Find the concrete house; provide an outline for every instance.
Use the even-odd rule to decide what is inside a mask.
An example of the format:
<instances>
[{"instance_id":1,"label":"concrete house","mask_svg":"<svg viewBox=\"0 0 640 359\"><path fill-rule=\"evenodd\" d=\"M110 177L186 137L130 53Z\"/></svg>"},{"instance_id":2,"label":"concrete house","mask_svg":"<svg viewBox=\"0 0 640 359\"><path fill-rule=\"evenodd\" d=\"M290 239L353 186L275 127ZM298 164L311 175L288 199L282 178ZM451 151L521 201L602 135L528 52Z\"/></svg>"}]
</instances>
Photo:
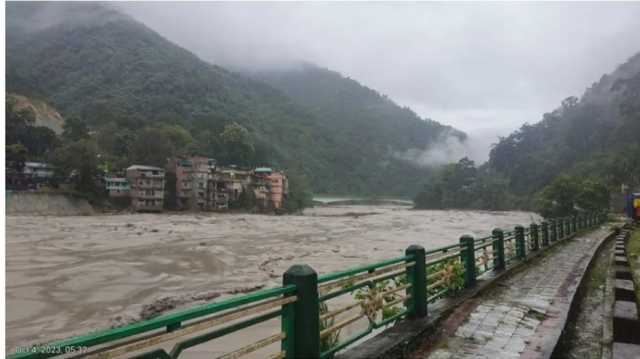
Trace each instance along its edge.
<instances>
[{"instance_id":1,"label":"concrete house","mask_svg":"<svg viewBox=\"0 0 640 359\"><path fill-rule=\"evenodd\" d=\"M176 204L178 209L193 209L205 210L207 207L208 185L215 167L215 160L204 157L195 156L188 158L176 158L170 159L167 165L167 171L174 173L176 178Z\"/></svg>"},{"instance_id":2,"label":"concrete house","mask_svg":"<svg viewBox=\"0 0 640 359\"><path fill-rule=\"evenodd\" d=\"M282 208L288 192L288 185L286 176L281 171L275 171L268 167L259 167L254 170L254 192L260 208L267 209L273 209L277 210Z\"/></svg>"},{"instance_id":3,"label":"concrete house","mask_svg":"<svg viewBox=\"0 0 640 359\"><path fill-rule=\"evenodd\" d=\"M163 207L165 176L165 171L158 167L138 165L133 165L127 168L126 173L127 179L130 185L131 206L136 211L162 211Z\"/></svg>"}]
</instances>

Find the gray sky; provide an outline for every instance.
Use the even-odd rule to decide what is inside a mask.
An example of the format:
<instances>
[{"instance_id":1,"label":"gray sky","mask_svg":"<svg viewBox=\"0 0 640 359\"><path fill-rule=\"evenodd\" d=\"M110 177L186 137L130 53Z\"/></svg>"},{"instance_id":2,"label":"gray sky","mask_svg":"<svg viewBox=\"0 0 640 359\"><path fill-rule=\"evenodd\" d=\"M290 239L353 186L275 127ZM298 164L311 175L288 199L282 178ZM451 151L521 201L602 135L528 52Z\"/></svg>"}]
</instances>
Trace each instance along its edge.
<instances>
[{"instance_id":1,"label":"gray sky","mask_svg":"<svg viewBox=\"0 0 640 359\"><path fill-rule=\"evenodd\" d=\"M640 50L640 3L302 3L118 3L119 7L169 39L196 53L205 60L225 66L271 67L282 66L297 60L305 60L339 72L387 95L401 105L409 106L420 115L466 131L485 145L495 141L497 134L505 135L526 122L537 122L544 112L552 111L565 97L581 94L592 83Z\"/></svg>"}]
</instances>

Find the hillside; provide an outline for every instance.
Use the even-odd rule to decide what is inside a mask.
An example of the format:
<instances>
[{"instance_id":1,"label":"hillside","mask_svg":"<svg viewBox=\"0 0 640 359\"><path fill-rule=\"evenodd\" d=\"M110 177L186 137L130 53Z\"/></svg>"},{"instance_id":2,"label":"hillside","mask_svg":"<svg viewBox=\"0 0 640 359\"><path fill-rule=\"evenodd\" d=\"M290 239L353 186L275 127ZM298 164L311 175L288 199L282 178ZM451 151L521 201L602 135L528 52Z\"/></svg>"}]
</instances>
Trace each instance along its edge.
<instances>
[{"instance_id":1,"label":"hillside","mask_svg":"<svg viewBox=\"0 0 640 359\"><path fill-rule=\"evenodd\" d=\"M604 76L585 91L580 98L572 97L565 99L559 108L543 115L543 120L533 125L525 124L521 128L499 142L490 153L489 167L508 180L510 191L521 196L529 196L540 190L561 173L597 178L607 183L612 189L619 191L621 184L633 187L640 186L640 54L636 54L610 74Z\"/></svg>"},{"instance_id":2,"label":"hillside","mask_svg":"<svg viewBox=\"0 0 640 359\"><path fill-rule=\"evenodd\" d=\"M15 111L26 110L34 114L34 126L38 126L45 127L50 129L59 135L62 133L64 123L64 119L57 110L45 102L35 99L16 94L10 93L6 95L10 101L15 101Z\"/></svg>"},{"instance_id":3,"label":"hillside","mask_svg":"<svg viewBox=\"0 0 640 359\"><path fill-rule=\"evenodd\" d=\"M415 179L415 172L407 167L412 165L397 160L397 154L412 149L424 150L441 144L443 137L455 135L461 142L467 138L465 134L450 127L442 125L429 119L422 119L410 109L401 107L388 98L352 79L347 78L336 72L307 63L300 63L287 69L249 73L250 75L280 90L298 104L310 109L315 116L320 119L332 138L340 142L344 146L334 159L334 166L350 176L369 176L373 166L384 166L385 176L394 173L395 180L391 181L380 178L387 183L380 183L379 186L386 186L397 193L403 188L412 188L408 193L414 193L416 186L422 183L429 170L420 170L421 178Z\"/></svg>"},{"instance_id":4,"label":"hillside","mask_svg":"<svg viewBox=\"0 0 640 359\"><path fill-rule=\"evenodd\" d=\"M135 131L160 124L178 125L185 128L196 142L190 149L218 159L224 150L217 139L226 125L236 121L247 129L255 145L256 155L252 162L287 168L307 174L316 192L367 194L411 194L428 171L396 159L394 153L412 148L424 149L433 144L435 139L451 130L432 121L423 121L407 109L402 109L373 91L329 72L320 74L329 78L318 94L327 98L311 100L313 93L306 100L292 94L289 88L270 81L279 91L262 81L204 62L188 51L170 42L137 21L111 8L95 4L43 3L7 3L7 91L46 100L66 118L78 117L99 133L101 127L108 124L123 131ZM348 109L337 106L335 93L339 90L341 97L355 102ZM398 179L390 180L390 173L403 175ZM307 89L315 89L314 83L306 83Z\"/></svg>"},{"instance_id":5,"label":"hillside","mask_svg":"<svg viewBox=\"0 0 640 359\"><path fill-rule=\"evenodd\" d=\"M383 136L388 143L405 146L409 148L424 148L425 144L436 142L443 133L451 134L462 140L466 139L466 134L428 119L421 119L409 108L399 106L390 99L352 79L344 77L339 73L307 63L301 63L287 70L264 71L252 74L253 76L280 90L297 103L309 108L322 118L323 122L340 131L336 136L343 136L356 131L360 132L360 142L353 147L364 145L368 139Z\"/></svg>"},{"instance_id":6,"label":"hillside","mask_svg":"<svg viewBox=\"0 0 640 359\"><path fill-rule=\"evenodd\" d=\"M546 216L563 216L575 214L575 208L596 210L611 205L618 210L624 202L621 197L621 189L640 191L640 55L639 53L587 89L581 98L571 97L563 100L559 108L543 115L543 120L533 125L525 124L518 130L502 139L491 149L489 162L479 166L465 158L454 164L449 164L435 174L414 199L417 208L465 208L498 210L511 209L535 209Z\"/></svg>"}]
</instances>

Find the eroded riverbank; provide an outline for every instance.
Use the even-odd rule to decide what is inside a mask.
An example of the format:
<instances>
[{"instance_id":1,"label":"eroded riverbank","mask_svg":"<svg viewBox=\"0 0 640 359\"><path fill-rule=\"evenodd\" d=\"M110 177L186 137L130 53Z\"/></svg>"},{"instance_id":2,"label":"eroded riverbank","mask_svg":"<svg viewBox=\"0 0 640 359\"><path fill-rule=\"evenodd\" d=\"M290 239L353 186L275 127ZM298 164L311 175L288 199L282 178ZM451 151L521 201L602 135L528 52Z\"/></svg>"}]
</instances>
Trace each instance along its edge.
<instances>
[{"instance_id":1,"label":"eroded riverbank","mask_svg":"<svg viewBox=\"0 0 640 359\"><path fill-rule=\"evenodd\" d=\"M416 243L431 248L457 242L460 235L466 233L486 236L494 226L510 227L517 223L528 224L535 218L534 214L523 212L444 211L416 211L400 206L342 206L309 209L303 216L277 216L225 214L142 214L78 217L7 217L7 319L6 328L8 349L37 342L41 343L137 320L146 313L172 307L179 308L253 289L279 285L282 273L293 263L308 263L321 274L400 255L408 245Z\"/></svg>"}]
</instances>

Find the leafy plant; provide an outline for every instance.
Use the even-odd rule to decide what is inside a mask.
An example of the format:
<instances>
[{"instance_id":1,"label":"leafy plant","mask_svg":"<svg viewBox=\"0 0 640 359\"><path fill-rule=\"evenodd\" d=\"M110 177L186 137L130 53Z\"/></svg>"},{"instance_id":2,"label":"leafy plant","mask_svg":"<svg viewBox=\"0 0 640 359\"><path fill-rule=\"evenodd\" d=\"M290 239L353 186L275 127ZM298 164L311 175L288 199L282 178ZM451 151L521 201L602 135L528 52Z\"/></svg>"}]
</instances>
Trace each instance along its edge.
<instances>
[{"instance_id":1,"label":"leafy plant","mask_svg":"<svg viewBox=\"0 0 640 359\"><path fill-rule=\"evenodd\" d=\"M397 314L403 310L404 303L398 303L392 306L386 306L386 304L394 301L400 298L401 292L387 293L391 290L407 283L407 278L403 275L391 279L379 281L372 285L357 290L354 295L355 299L360 303L363 310L370 322L374 322L387 319Z\"/></svg>"},{"instance_id":2,"label":"leafy plant","mask_svg":"<svg viewBox=\"0 0 640 359\"><path fill-rule=\"evenodd\" d=\"M333 332L327 336L321 339L320 344L320 350L325 351L330 349L337 345L340 336L341 330L338 330ZM335 323L335 317L329 317L331 318L320 319L320 331L322 331L333 326ZM319 305L319 312L321 316L329 312L326 302L321 301Z\"/></svg>"},{"instance_id":3,"label":"leafy plant","mask_svg":"<svg viewBox=\"0 0 640 359\"><path fill-rule=\"evenodd\" d=\"M432 282L443 280L443 285L433 288L427 289L427 296L430 297L440 292L445 289L447 290L446 295L451 296L456 294L464 288L465 283L464 274L464 267L460 260L453 258L452 259L427 267L427 283L434 283ZM443 272L437 278L433 278L438 272Z\"/></svg>"}]
</instances>

